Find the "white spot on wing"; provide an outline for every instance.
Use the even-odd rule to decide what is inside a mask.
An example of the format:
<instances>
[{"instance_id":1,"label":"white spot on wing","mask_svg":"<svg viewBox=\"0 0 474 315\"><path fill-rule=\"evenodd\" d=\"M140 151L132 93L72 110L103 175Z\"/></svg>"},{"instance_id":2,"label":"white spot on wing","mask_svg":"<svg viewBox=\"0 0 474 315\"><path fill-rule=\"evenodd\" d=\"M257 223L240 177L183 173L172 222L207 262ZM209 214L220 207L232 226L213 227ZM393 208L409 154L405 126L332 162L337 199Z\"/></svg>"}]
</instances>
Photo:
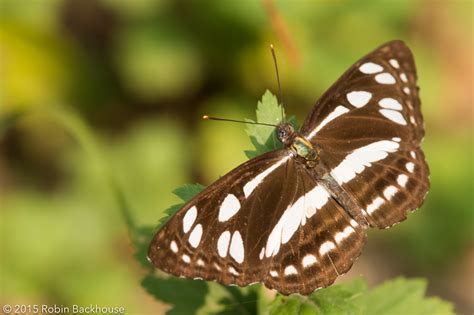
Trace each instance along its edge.
<instances>
[{"instance_id":1,"label":"white spot on wing","mask_svg":"<svg viewBox=\"0 0 474 315\"><path fill-rule=\"evenodd\" d=\"M403 90L404 93L408 95L410 94L410 89L408 87L404 87Z\"/></svg>"},{"instance_id":2,"label":"white spot on wing","mask_svg":"<svg viewBox=\"0 0 474 315\"><path fill-rule=\"evenodd\" d=\"M390 59L389 62L393 67L397 69L399 68L399 64L397 60L395 59Z\"/></svg>"},{"instance_id":3,"label":"white spot on wing","mask_svg":"<svg viewBox=\"0 0 474 315\"><path fill-rule=\"evenodd\" d=\"M385 202L384 198L378 197L374 199L371 204L367 206L366 212L370 215L371 214L380 208L380 206L384 204Z\"/></svg>"},{"instance_id":4,"label":"white spot on wing","mask_svg":"<svg viewBox=\"0 0 474 315\"><path fill-rule=\"evenodd\" d=\"M395 78L390 74L388 73L380 73L375 76L375 79L378 83L383 84L395 84L396 82Z\"/></svg>"},{"instance_id":5,"label":"white spot on wing","mask_svg":"<svg viewBox=\"0 0 474 315\"><path fill-rule=\"evenodd\" d=\"M362 64L359 68L359 70L363 73L368 74L372 74L380 72L384 70L383 67L375 63L369 62Z\"/></svg>"},{"instance_id":6,"label":"white spot on wing","mask_svg":"<svg viewBox=\"0 0 474 315\"><path fill-rule=\"evenodd\" d=\"M229 251L230 252L230 256L235 259L236 262L241 263L244 261L244 248L243 241L241 235L238 230L233 233Z\"/></svg>"},{"instance_id":7,"label":"white spot on wing","mask_svg":"<svg viewBox=\"0 0 474 315\"><path fill-rule=\"evenodd\" d=\"M179 252L178 251L178 248L177 243L173 240L170 244L170 249L175 253Z\"/></svg>"},{"instance_id":8,"label":"white spot on wing","mask_svg":"<svg viewBox=\"0 0 474 315\"><path fill-rule=\"evenodd\" d=\"M398 190L395 186L391 185L390 184L383 192L384 196L387 200L391 200L393 197L398 191Z\"/></svg>"},{"instance_id":9,"label":"white spot on wing","mask_svg":"<svg viewBox=\"0 0 474 315\"><path fill-rule=\"evenodd\" d=\"M364 91L355 91L347 93L346 97L350 104L358 108L360 108L366 105L370 100L372 96L372 93Z\"/></svg>"},{"instance_id":10,"label":"white spot on wing","mask_svg":"<svg viewBox=\"0 0 474 315\"><path fill-rule=\"evenodd\" d=\"M262 260L264 256L265 252L265 248L263 246L259 254L259 259Z\"/></svg>"},{"instance_id":11,"label":"white spot on wing","mask_svg":"<svg viewBox=\"0 0 474 315\"><path fill-rule=\"evenodd\" d=\"M240 275L239 274L232 266L228 268L229 272L234 275L236 276Z\"/></svg>"},{"instance_id":12,"label":"white spot on wing","mask_svg":"<svg viewBox=\"0 0 474 315\"><path fill-rule=\"evenodd\" d=\"M407 77L405 73L401 73L400 75L400 79L404 82L407 83L405 82L409 82L408 81Z\"/></svg>"},{"instance_id":13,"label":"white spot on wing","mask_svg":"<svg viewBox=\"0 0 474 315\"><path fill-rule=\"evenodd\" d=\"M333 112L332 112L322 120L320 124L308 135L308 138L312 138L315 135L327 124L338 117L350 111L349 110L349 109L341 105L340 105L335 108Z\"/></svg>"},{"instance_id":14,"label":"white spot on wing","mask_svg":"<svg viewBox=\"0 0 474 315\"><path fill-rule=\"evenodd\" d=\"M413 159L416 159L416 155L415 151L411 151L410 154Z\"/></svg>"},{"instance_id":15,"label":"white spot on wing","mask_svg":"<svg viewBox=\"0 0 474 315\"><path fill-rule=\"evenodd\" d=\"M190 257L188 255L184 254L182 255L182 259L185 263L189 263L190 261Z\"/></svg>"},{"instance_id":16,"label":"white spot on wing","mask_svg":"<svg viewBox=\"0 0 474 315\"><path fill-rule=\"evenodd\" d=\"M272 270L268 273L273 277L278 277L278 272L274 270Z\"/></svg>"},{"instance_id":17,"label":"white spot on wing","mask_svg":"<svg viewBox=\"0 0 474 315\"><path fill-rule=\"evenodd\" d=\"M379 101L379 105L384 108L388 109L401 110L403 109L402 105L395 99L391 98L384 98Z\"/></svg>"},{"instance_id":18,"label":"white spot on wing","mask_svg":"<svg viewBox=\"0 0 474 315\"><path fill-rule=\"evenodd\" d=\"M330 251L336 248L334 243L330 241L326 241L320 246L319 251L320 255L324 255Z\"/></svg>"},{"instance_id":19,"label":"white spot on wing","mask_svg":"<svg viewBox=\"0 0 474 315\"><path fill-rule=\"evenodd\" d=\"M331 174L340 185L346 183L355 178L356 174L360 174L365 168L371 166L371 163L381 160L387 157L389 152L395 152L400 146L397 142L386 140L381 140L357 149L347 155L341 163L331 171Z\"/></svg>"},{"instance_id":20,"label":"white spot on wing","mask_svg":"<svg viewBox=\"0 0 474 315\"><path fill-rule=\"evenodd\" d=\"M239 201L236 196L232 194L228 194L223 201L221 205L219 210L218 219L220 222L224 222L228 220L238 212L241 206Z\"/></svg>"},{"instance_id":21,"label":"white spot on wing","mask_svg":"<svg viewBox=\"0 0 474 315\"><path fill-rule=\"evenodd\" d=\"M401 138L399 137L393 137L392 140L398 142L402 141L401 140Z\"/></svg>"},{"instance_id":22,"label":"white spot on wing","mask_svg":"<svg viewBox=\"0 0 474 315\"><path fill-rule=\"evenodd\" d=\"M353 233L356 231L350 226L348 226L341 232L336 233L335 237L335 241L338 243L342 242L342 241L348 237Z\"/></svg>"},{"instance_id":23,"label":"white spot on wing","mask_svg":"<svg viewBox=\"0 0 474 315\"><path fill-rule=\"evenodd\" d=\"M400 174L397 178L397 182L401 187L405 187L407 183L408 179L408 176L404 174Z\"/></svg>"},{"instance_id":24,"label":"white spot on wing","mask_svg":"<svg viewBox=\"0 0 474 315\"><path fill-rule=\"evenodd\" d=\"M415 163L409 162L406 164L406 169L411 173L413 173L415 165L413 164Z\"/></svg>"},{"instance_id":25,"label":"white spot on wing","mask_svg":"<svg viewBox=\"0 0 474 315\"><path fill-rule=\"evenodd\" d=\"M287 208L269 235L265 249L265 254L267 258L278 253L281 244L284 244L288 242L297 230L300 225L304 225L307 219L314 215L316 211L322 208L327 202L330 196L328 192L320 185L316 185L313 189L302 196L298 198L298 200Z\"/></svg>"},{"instance_id":26,"label":"white spot on wing","mask_svg":"<svg viewBox=\"0 0 474 315\"><path fill-rule=\"evenodd\" d=\"M316 257L314 255L310 254L309 254L305 256L302 261L302 265L305 269L306 268L316 263L317 261Z\"/></svg>"},{"instance_id":27,"label":"white spot on wing","mask_svg":"<svg viewBox=\"0 0 474 315\"><path fill-rule=\"evenodd\" d=\"M403 116L400 112L388 109L380 109L379 111L383 116L396 123L402 125L407 125L407 123Z\"/></svg>"},{"instance_id":28,"label":"white spot on wing","mask_svg":"<svg viewBox=\"0 0 474 315\"><path fill-rule=\"evenodd\" d=\"M353 219L351 219L350 222L351 226L355 228L356 228L360 225Z\"/></svg>"},{"instance_id":29,"label":"white spot on wing","mask_svg":"<svg viewBox=\"0 0 474 315\"><path fill-rule=\"evenodd\" d=\"M217 243L218 251L219 255L222 257L226 257L227 255L230 239L230 232L228 231L224 231L220 236Z\"/></svg>"},{"instance_id":30,"label":"white spot on wing","mask_svg":"<svg viewBox=\"0 0 474 315\"><path fill-rule=\"evenodd\" d=\"M290 265L286 267L284 271L285 276L287 276L294 275L298 273L296 269L293 265Z\"/></svg>"},{"instance_id":31,"label":"white spot on wing","mask_svg":"<svg viewBox=\"0 0 474 315\"><path fill-rule=\"evenodd\" d=\"M202 225L201 224L197 224L191 233L189 238L188 241L191 245L192 247L196 248L199 244L200 243L203 231Z\"/></svg>"},{"instance_id":32,"label":"white spot on wing","mask_svg":"<svg viewBox=\"0 0 474 315\"><path fill-rule=\"evenodd\" d=\"M187 210L187 211L184 217L183 218L183 229L184 233L187 233L191 228L194 223L197 216L197 208L194 206Z\"/></svg>"},{"instance_id":33,"label":"white spot on wing","mask_svg":"<svg viewBox=\"0 0 474 315\"><path fill-rule=\"evenodd\" d=\"M415 125L416 125L416 121L414 116L410 116L410 122Z\"/></svg>"},{"instance_id":34,"label":"white spot on wing","mask_svg":"<svg viewBox=\"0 0 474 315\"><path fill-rule=\"evenodd\" d=\"M202 259L198 259L197 261L197 265L200 266L204 266L205 264L203 260Z\"/></svg>"},{"instance_id":35,"label":"white spot on wing","mask_svg":"<svg viewBox=\"0 0 474 315\"><path fill-rule=\"evenodd\" d=\"M244 194L246 198L251 194L258 185L262 182L264 178L285 162L286 162L289 157L290 156L285 156L285 157L264 171L259 174L254 178L245 184L243 188Z\"/></svg>"}]
</instances>

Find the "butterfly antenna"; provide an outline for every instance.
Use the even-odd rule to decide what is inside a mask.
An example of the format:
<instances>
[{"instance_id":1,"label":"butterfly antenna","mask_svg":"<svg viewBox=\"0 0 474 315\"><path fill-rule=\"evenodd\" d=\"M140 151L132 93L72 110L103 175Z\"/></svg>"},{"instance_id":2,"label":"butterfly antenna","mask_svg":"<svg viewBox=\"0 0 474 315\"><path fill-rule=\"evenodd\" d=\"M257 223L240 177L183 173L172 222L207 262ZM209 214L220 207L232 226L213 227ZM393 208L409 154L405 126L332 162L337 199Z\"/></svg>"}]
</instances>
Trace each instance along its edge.
<instances>
[{"instance_id":1,"label":"butterfly antenna","mask_svg":"<svg viewBox=\"0 0 474 315\"><path fill-rule=\"evenodd\" d=\"M231 119L222 118L209 116L208 115L204 115L202 118L202 119L207 120L224 121L229 122L241 123L246 124L261 125L265 126L278 127L277 125L273 124L263 123L248 121L237 120Z\"/></svg>"},{"instance_id":2,"label":"butterfly antenna","mask_svg":"<svg viewBox=\"0 0 474 315\"><path fill-rule=\"evenodd\" d=\"M280 81L279 73L276 55L275 50L273 44L270 44L270 47L274 63L276 74L277 81L278 85L279 93L279 99L280 103L282 120L280 121L284 122L284 111L283 106L282 91Z\"/></svg>"}]
</instances>

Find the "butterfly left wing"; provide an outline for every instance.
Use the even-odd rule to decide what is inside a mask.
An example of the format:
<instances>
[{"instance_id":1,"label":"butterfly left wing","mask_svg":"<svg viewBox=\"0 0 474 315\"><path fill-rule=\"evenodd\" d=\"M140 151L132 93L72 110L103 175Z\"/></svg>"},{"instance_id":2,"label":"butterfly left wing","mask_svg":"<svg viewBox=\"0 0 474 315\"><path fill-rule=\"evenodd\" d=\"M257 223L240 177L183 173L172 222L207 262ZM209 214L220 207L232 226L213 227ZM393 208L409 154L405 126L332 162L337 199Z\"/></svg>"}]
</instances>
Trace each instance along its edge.
<instances>
[{"instance_id":1,"label":"butterfly left wing","mask_svg":"<svg viewBox=\"0 0 474 315\"><path fill-rule=\"evenodd\" d=\"M329 168L332 176L343 189L356 201L371 225L381 228L386 228L406 218L406 211L418 208L422 203L429 187L429 172L420 144L424 136L423 119L420 108L420 101L416 84L416 71L413 57L407 46L402 41L392 41L378 48L357 62L320 98L303 125L301 132L310 140L321 147L321 158Z\"/></svg>"},{"instance_id":2,"label":"butterfly left wing","mask_svg":"<svg viewBox=\"0 0 474 315\"><path fill-rule=\"evenodd\" d=\"M155 266L173 275L217 281L224 284L235 284L243 286L256 282L263 282L267 287L275 289L284 294L296 293L308 294L317 288L331 284L339 274L345 273L359 255L365 241L365 232L338 204L323 187L319 185L302 164L296 161L291 151L285 149L267 153L245 163L221 178L194 198L175 214L157 234L150 245L148 257Z\"/></svg>"}]
</instances>

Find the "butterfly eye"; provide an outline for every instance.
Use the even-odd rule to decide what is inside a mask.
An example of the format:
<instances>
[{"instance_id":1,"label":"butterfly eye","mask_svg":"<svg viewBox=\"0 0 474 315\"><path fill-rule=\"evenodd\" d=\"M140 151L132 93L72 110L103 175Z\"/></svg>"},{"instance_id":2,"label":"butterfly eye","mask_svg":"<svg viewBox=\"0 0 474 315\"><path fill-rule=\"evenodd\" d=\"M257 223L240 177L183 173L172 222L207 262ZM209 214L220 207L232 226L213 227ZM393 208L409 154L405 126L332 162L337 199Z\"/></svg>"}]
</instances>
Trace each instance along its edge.
<instances>
[{"instance_id":1,"label":"butterfly eye","mask_svg":"<svg viewBox=\"0 0 474 315\"><path fill-rule=\"evenodd\" d=\"M292 125L287 123L283 123L277 126L277 136L280 141L285 145L290 144L294 134L294 129Z\"/></svg>"}]
</instances>

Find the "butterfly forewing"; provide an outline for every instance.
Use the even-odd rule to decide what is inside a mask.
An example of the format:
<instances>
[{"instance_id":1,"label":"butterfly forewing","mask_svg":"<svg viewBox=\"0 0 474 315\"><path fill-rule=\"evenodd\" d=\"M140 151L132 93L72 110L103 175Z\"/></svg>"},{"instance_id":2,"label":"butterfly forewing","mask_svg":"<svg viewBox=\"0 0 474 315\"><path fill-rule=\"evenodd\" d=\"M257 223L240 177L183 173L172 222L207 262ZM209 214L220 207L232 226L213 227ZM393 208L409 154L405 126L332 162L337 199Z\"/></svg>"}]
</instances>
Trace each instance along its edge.
<instances>
[{"instance_id":1,"label":"butterfly forewing","mask_svg":"<svg viewBox=\"0 0 474 315\"><path fill-rule=\"evenodd\" d=\"M424 132L416 81L416 72L413 57L409 49L400 41L393 41L380 47L357 62L347 71L337 81L318 101L302 126L301 132L310 139L323 138L327 137L323 129L329 129L336 133L332 138L343 141L348 134L341 130L333 123L345 117L344 125L350 123L360 125L363 129L362 136L373 134L377 136L381 129L389 129L394 136L402 137L404 141L418 145L422 139ZM372 125L380 119L382 123L377 127Z\"/></svg>"},{"instance_id":2,"label":"butterfly forewing","mask_svg":"<svg viewBox=\"0 0 474 315\"><path fill-rule=\"evenodd\" d=\"M281 149L266 153L243 164L222 177L181 208L156 235L149 248L149 258L155 266L173 275L217 281L224 284L247 285L258 281L284 294L298 293L308 294L318 288L330 285L340 275L347 272L360 254L366 238L365 229L367 225L386 228L406 218L406 212L420 207L429 188L429 171L420 147L424 132L417 87L415 65L410 51L401 41L393 41L380 47L357 62L319 99L298 133L314 146L317 157L304 156L290 144ZM309 149L300 140L298 149Z\"/></svg>"},{"instance_id":3,"label":"butterfly forewing","mask_svg":"<svg viewBox=\"0 0 474 315\"><path fill-rule=\"evenodd\" d=\"M419 146L424 134L414 61L410 51L401 41L394 41L380 47L359 61L342 76L320 100L302 127L303 133L313 142L318 144L322 149L321 158L331 171L331 175L343 189L350 194L367 217L369 223L380 228L386 228L406 218L406 211L418 208L422 203L429 187L429 171L422 152Z\"/></svg>"}]
</instances>

